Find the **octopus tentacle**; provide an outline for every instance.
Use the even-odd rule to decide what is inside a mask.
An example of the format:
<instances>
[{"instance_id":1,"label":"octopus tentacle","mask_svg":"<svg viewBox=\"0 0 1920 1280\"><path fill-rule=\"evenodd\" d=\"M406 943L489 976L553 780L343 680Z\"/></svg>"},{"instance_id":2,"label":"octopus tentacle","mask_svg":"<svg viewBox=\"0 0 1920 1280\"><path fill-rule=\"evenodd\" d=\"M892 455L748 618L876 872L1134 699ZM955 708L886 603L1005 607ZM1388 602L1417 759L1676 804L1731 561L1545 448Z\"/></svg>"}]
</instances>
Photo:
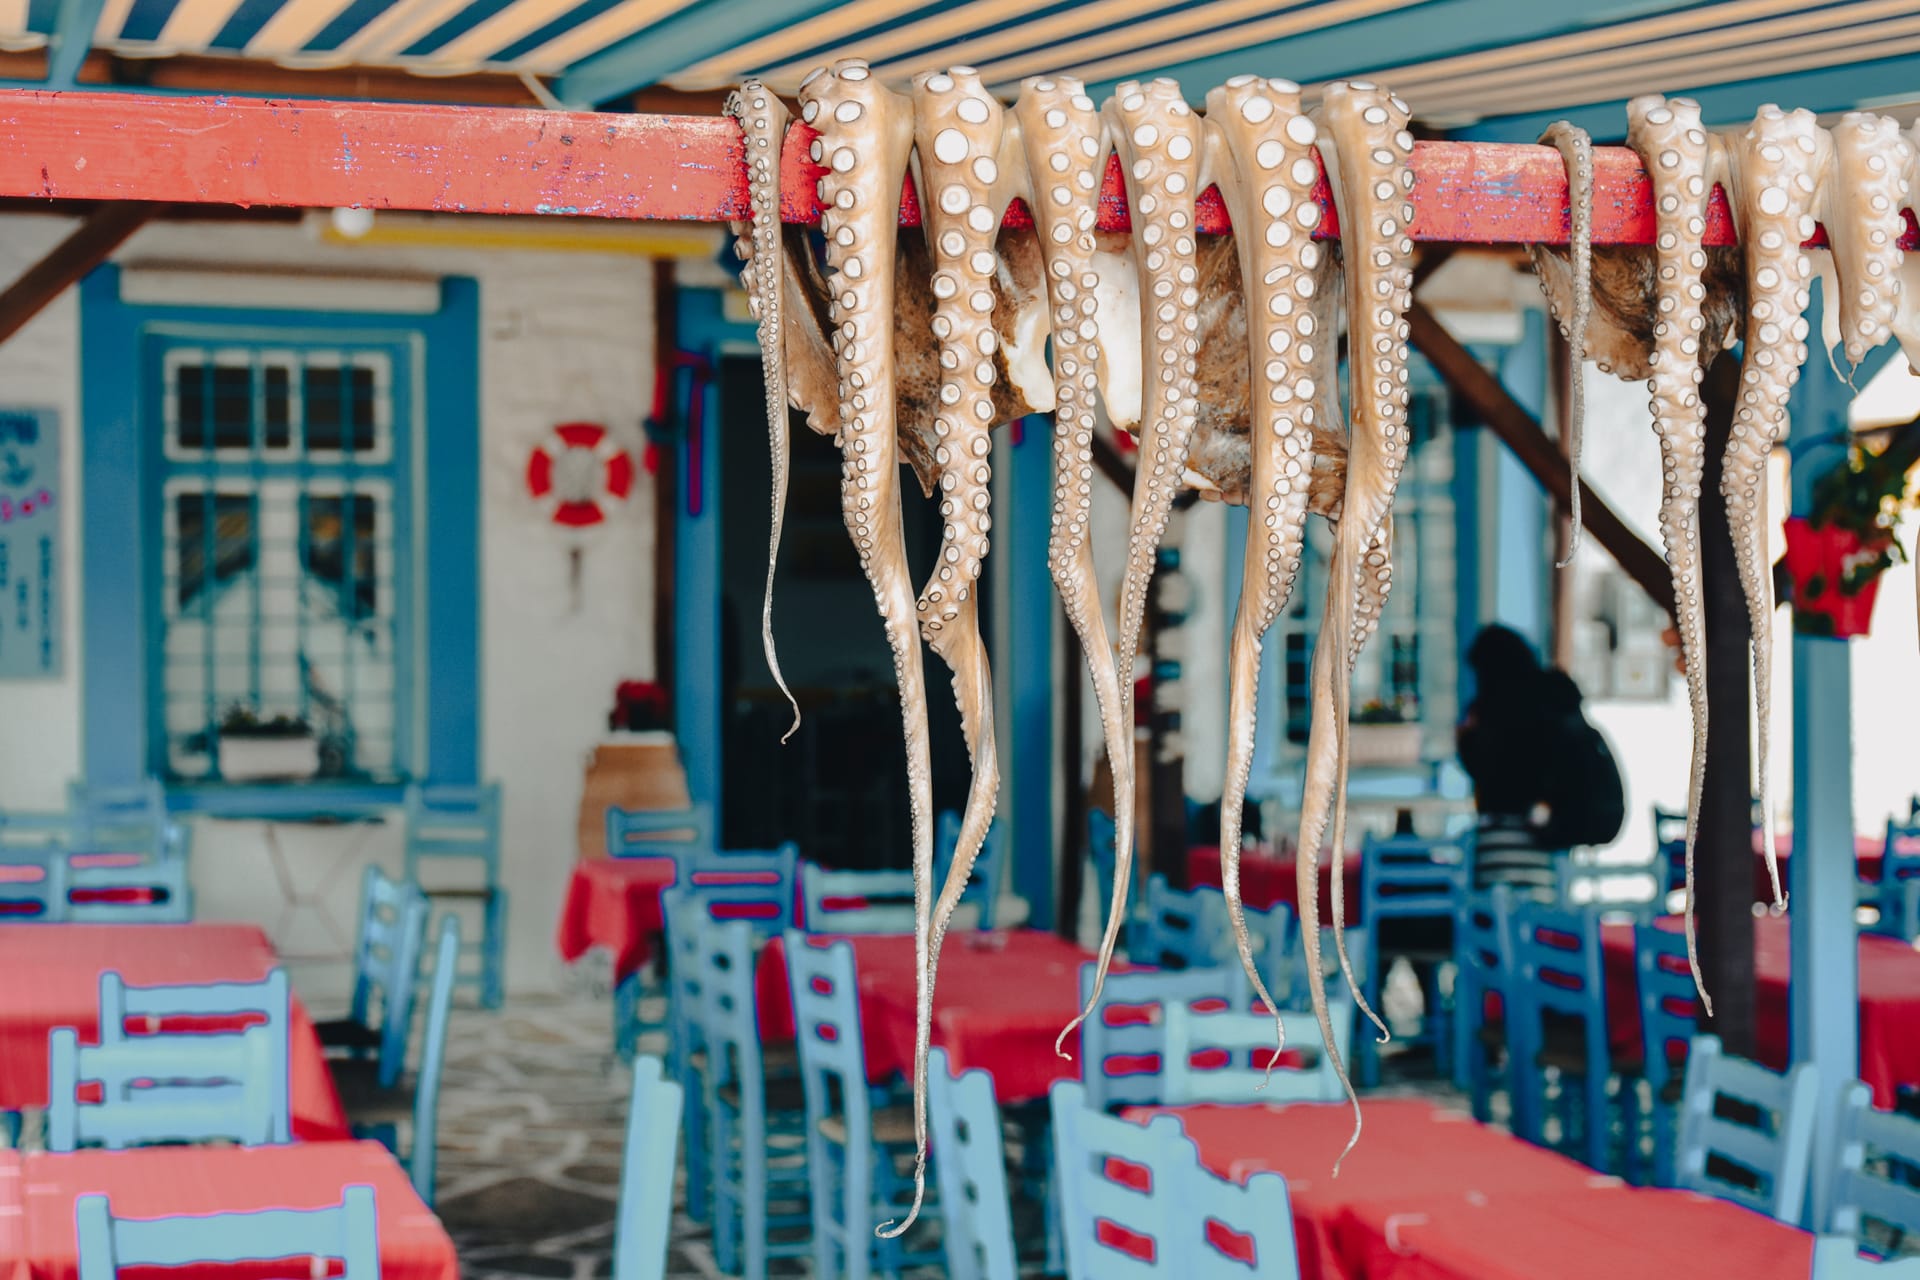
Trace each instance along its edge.
<instances>
[{"instance_id":1,"label":"octopus tentacle","mask_svg":"<svg viewBox=\"0 0 1920 1280\"><path fill-rule=\"evenodd\" d=\"M894 662L901 702L907 758L913 842L917 1023L930 1025L932 992L929 953L933 863L930 823L931 787L925 684L903 533L893 365L893 304L898 203L909 161L913 126L910 101L874 81L865 62L849 58L811 76L801 89L804 110L819 134L815 159L829 168L821 182L822 214L840 390L839 407L843 516L875 596ZM896 1236L914 1221L923 1200L926 1146L925 1055L915 1063L916 1186L911 1209L900 1224L882 1224L881 1233Z\"/></svg>"},{"instance_id":2,"label":"octopus tentacle","mask_svg":"<svg viewBox=\"0 0 1920 1280\"><path fill-rule=\"evenodd\" d=\"M781 100L756 80L749 80L726 100L725 111L740 123L745 148L751 223L734 225L737 243L748 259L742 278L757 328L764 369L766 411L772 467L771 522L762 622L763 650L774 680L794 711L794 720L782 738L784 744L800 726L801 715L797 700L788 686L778 660L772 624L774 584L788 485L790 447L787 416L788 388L784 354L783 305L784 250L780 212L780 160L789 114Z\"/></svg>"},{"instance_id":3,"label":"octopus tentacle","mask_svg":"<svg viewBox=\"0 0 1920 1280\"><path fill-rule=\"evenodd\" d=\"M1698 515L1704 465L1705 408L1701 398L1705 253L1702 248L1708 196L1721 163L1701 126L1696 102L1648 95L1629 102L1627 144L1641 156L1653 188L1656 218L1656 318L1649 381L1653 425L1661 444L1664 479L1659 521L1673 580L1679 634L1692 714L1692 742L1686 842L1686 933L1690 965L1706 1012L1712 1014L1699 965L1694 907L1694 854L1707 742L1706 656Z\"/></svg>"},{"instance_id":4,"label":"octopus tentacle","mask_svg":"<svg viewBox=\"0 0 1920 1280\"><path fill-rule=\"evenodd\" d=\"M1100 351L1093 231L1100 179L1108 152L1099 113L1077 79L1061 78L1026 80L1011 111L1021 134L1026 165L1023 195L1032 211L1046 267L1056 373L1053 500L1048 559L1050 573L1091 673L1115 794L1115 872L1113 894L1087 1005L1058 1035L1056 1053L1097 1003L1125 915L1131 879L1135 785L1132 729L1099 596L1090 533L1092 497L1092 434L1099 426L1094 394Z\"/></svg>"},{"instance_id":5,"label":"octopus tentacle","mask_svg":"<svg viewBox=\"0 0 1920 1280\"><path fill-rule=\"evenodd\" d=\"M1915 149L1891 118L1858 112L1845 114L1831 134L1835 161L1826 194L1831 216L1826 218L1832 265L1841 288L1828 287L1822 332L1830 352L1841 345L1850 369L1858 366L1869 350L1888 340L1901 298L1901 252L1896 244L1905 228L1901 211L1909 196L1909 172L1915 161Z\"/></svg>"},{"instance_id":6,"label":"octopus tentacle","mask_svg":"<svg viewBox=\"0 0 1920 1280\"><path fill-rule=\"evenodd\" d=\"M922 636L950 667L973 772L953 859L933 910L927 954L928 987L933 988L944 935L964 893L993 816L999 785L990 666L979 623L976 588L989 545L996 350L994 282L999 262L993 247L1014 185L1001 105L985 91L973 69L957 68L914 78L916 189L927 194L922 216L933 260L931 328L938 341L943 375L933 421L943 532L935 566L918 600ZM930 1021L922 1018L916 1030L916 1063L924 1062L930 1043Z\"/></svg>"},{"instance_id":7,"label":"octopus tentacle","mask_svg":"<svg viewBox=\"0 0 1920 1280\"><path fill-rule=\"evenodd\" d=\"M1318 171L1313 152L1317 129L1301 109L1299 87L1291 82L1241 76L1212 91L1207 98L1207 162L1236 231L1243 290L1249 300L1268 300L1247 310L1251 395L1249 505L1251 517L1244 555L1243 584L1230 637L1228 739L1220 834L1222 888L1240 959L1257 995L1275 1012L1278 1038L1284 1044L1284 1028L1252 954L1240 883L1242 807L1254 755L1258 680L1264 636L1290 596L1299 571L1304 540L1315 421L1311 368L1316 340L1309 311L1292 302L1323 257L1309 230L1298 225L1300 209L1310 208ZM1281 315L1272 305L1281 298L1295 315Z\"/></svg>"},{"instance_id":8,"label":"octopus tentacle","mask_svg":"<svg viewBox=\"0 0 1920 1280\"><path fill-rule=\"evenodd\" d=\"M1570 405L1567 445L1570 466L1569 537L1565 557L1556 563L1556 568L1569 567L1578 553L1582 537L1580 470L1585 408L1584 374L1587 332L1592 310L1592 230L1594 175L1592 142L1587 132L1564 120L1551 124L1538 141L1554 146L1562 155L1569 179L1572 269L1572 312L1561 324L1570 349L1569 392ZM1544 290L1547 274L1539 268L1546 251L1540 245L1528 245Z\"/></svg>"},{"instance_id":9,"label":"octopus tentacle","mask_svg":"<svg viewBox=\"0 0 1920 1280\"><path fill-rule=\"evenodd\" d=\"M1805 311L1810 299L1811 263L1800 245L1811 236L1826 207L1826 179L1833 160L1832 140L1810 112L1765 106L1748 129L1727 144L1730 202L1746 256L1748 311L1740 391L1723 460L1721 490L1750 621L1754 691L1757 709L1757 774L1765 856L1776 910L1785 908L1775 847L1769 769L1773 595L1771 561L1767 553L1766 470L1771 451L1787 429L1789 396L1807 356Z\"/></svg>"},{"instance_id":10,"label":"octopus tentacle","mask_svg":"<svg viewBox=\"0 0 1920 1280\"><path fill-rule=\"evenodd\" d=\"M1194 205L1199 192L1201 127L1175 81L1161 77L1145 84L1124 82L1102 110L1128 180L1131 211L1136 221L1131 247L1138 277L1141 328L1139 458L1131 510L1128 552L1119 610L1118 659L1120 691L1131 714L1133 669L1157 554L1188 459L1197 415L1196 369L1198 306Z\"/></svg>"},{"instance_id":11,"label":"octopus tentacle","mask_svg":"<svg viewBox=\"0 0 1920 1280\"><path fill-rule=\"evenodd\" d=\"M1383 555L1369 566L1369 550L1378 551L1409 446L1406 312L1411 300L1410 111L1395 95L1364 80L1328 85L1321 106L1322 157L1341 220L1349 341L1350 436L1346 462L1346 490L1329 571L1327 606L1317 646L1331 649L1323 683L1316 687L1316 713L1308 744L1309 785L1320 792L1311 801L1332 806L1332 924L1338 961L1359 1006L1385 1036L1386 1026L1361 995L1344 942L1344 898L1341 869L1345 854L1347 738L1352 667L1357 657L1356 642L1370 630L1361 619L1362 598L1371 590L1383 599L1388 583Z\"/></svg>"}]
</instances>

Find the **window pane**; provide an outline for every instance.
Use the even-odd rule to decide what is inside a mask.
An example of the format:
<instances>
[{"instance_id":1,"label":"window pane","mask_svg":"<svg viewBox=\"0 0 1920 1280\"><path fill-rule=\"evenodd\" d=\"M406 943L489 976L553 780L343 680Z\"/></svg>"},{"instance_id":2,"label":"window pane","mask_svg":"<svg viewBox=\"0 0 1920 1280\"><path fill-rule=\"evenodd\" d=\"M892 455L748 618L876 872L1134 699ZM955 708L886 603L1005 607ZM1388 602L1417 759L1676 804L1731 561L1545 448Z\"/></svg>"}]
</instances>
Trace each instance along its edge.
<instances>
[{"instance_id":1,"label":"window pane","mask_svg":"<svg viewBox=\"0 0 1920 1280\"><path fill-rule=\"evenodd\" d=\"M338 496L309 496L303 499L304 515L302 524L303 562L307 574L330 589L330 594L341 615L357 622L375 616L377 609L376 553L379 534L375 501L370 495L351 495L352 529L347 528L343 514L348 499Z\"/></svg>"},{"instance_id":2,"label":"window pane","mask_svg":"<svg viewBox=\"0 0 1920 1280\"><path fill-rule=\"evenodd\" d=\"M176 401L179 445L186 449L248 449L253 443L253 411L252 370L242 365L184 364L178 367Z\"/></svg>"},{"instance_id":3,"label":"window pane","mask_svg":"<svg viewBox=\"0 0 1920 1280\"><path fill-rule=\"evenodd\" d=\"M265 396L265 435L267 447L271 449L286 449L291 443L290 384L290 371L285 365L266 365L262 370Z\"/></svg>"},{"instance_id":4,"label":"window pane","mask_svg":"<svg viewBox=\"0 0 1920 1280\"><path fill-rule=\"evenodd\" d=\"M307 445L310 450L368 452L375 447L375 373L369 368L309 367L304 369L304 403Z\"/></svg>"},{"instance_id":5,"label":"window pane","mask_svg":"<svg viewBox=\"0 0 1920 1280\"><path fill-rule=\"evenodd\" d=\"M212 496L213 529L208 528L209 495L202 493L183 493L176 496L179 561L177 605L183 612L208 589L209 541L211 537L212 585L217 598L219 589L255 567L257 552L257 502L252 495L218 494Z\"/></svg>"}]
</instances>

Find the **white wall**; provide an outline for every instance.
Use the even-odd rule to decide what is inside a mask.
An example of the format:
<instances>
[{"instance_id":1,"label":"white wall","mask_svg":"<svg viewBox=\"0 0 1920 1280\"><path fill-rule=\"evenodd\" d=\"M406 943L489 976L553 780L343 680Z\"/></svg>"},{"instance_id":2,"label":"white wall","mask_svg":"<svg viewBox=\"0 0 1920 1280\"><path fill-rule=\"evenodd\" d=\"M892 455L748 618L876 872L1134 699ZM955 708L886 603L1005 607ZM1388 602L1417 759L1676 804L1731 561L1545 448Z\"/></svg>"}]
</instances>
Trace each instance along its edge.
<instances>
[{"instance_id":1,"label":"white wall","mask_svg":"<svg viewBox=\"0 0 1920 1280\"><path fill-rule=\"evenodd\" d=\"M639 256L321 245L299 225L162 224L140 232L117 256L119 261L473 276L481 283L482 557L483 769L503 784L505 880L511 897L509 986L520 991L552 987L560 971L550 942L574 842L584 757L603 732L616 681L652 675L653 488L644 474L631 501L583 547L577 604L570 589L568 545L545 524L520 486L527 450L556 423L577 418L605 422L638 454L652 391L652 264ZM321 957L294 972L304 991L326 988L341 970L332 957L348 938L360 861L398 862L397 831L387 828L283 828L275 834L283 856L276 873L259 823L202 821L196 834L195 885L201 916L262 922L291 954ZM57 806L79 768L78 501L67 502L66 677L51 683L0 682L0 805ZM60 409L68 489L77 495L78 309L71 291L0 349L0 399ZM72 224L53 218L8 218L0 244L0 275L10 279L43 254ZM315 896L318 902L286 904L288 881L296 897Z\"/></svg>"}]
</instances>

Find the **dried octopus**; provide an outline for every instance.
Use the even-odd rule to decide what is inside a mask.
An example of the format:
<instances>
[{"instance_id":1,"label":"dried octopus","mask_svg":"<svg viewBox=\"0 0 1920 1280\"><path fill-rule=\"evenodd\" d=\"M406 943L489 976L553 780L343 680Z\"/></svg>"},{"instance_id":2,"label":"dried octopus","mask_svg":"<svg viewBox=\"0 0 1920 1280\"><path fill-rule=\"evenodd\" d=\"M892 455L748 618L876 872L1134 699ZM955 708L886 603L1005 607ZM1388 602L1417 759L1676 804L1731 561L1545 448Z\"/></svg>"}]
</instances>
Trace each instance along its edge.
<instances>
[{"instance_id":1,"label":"dried octopus","mask_svg":"<svg viewBox=\"0 0 1920 1280\"><path fill-rule=\"evenodd\" d=\"M1298 580L1306 518L1317 512L1335 528L1325 610L1312 668L1313 705L1299 835L1300 901L1316 902L1322 838L1343 857L1350 680L1391 588L1392 503L1409 448L1407 351L1413 181L1408 107L1388 91L1360 80L1327 85L1310 115L1295 84L1242 75L1211 92L1200 115L1169 80L1122 84L1102 109L1069 77L1029 79L1006 109L967 67L918 76L906 95L877 83L865 63L848 59L811 75L800 92L820 177L822 260L802 229L781 226L779 172L787 113L771 92L751 81L728 104L746 139L752 221L735 227L766 364L776 557L785 486L789 404L842 450L843 515L871 584L897 670L908 764L916 903L915 1201L899 1232L919 1210L925 1152L925 1072L940 946L992 817L998 784L989 671L974 596L989 543L992 429L1020 415L1051 412L1055 422L1050 571L1087 658L1116 789L1117 876L1088 1010L1097 999L1124 912L1133 843L1132 666L1158 546L1179 488L1250 507L1243 593L1232 624L1222 879L1232 930L1256 992L1268 995L1249 948L1238 866L1262 640ZM1651 250L1591 247L1592 144L1564 124L1544 136L1565 158L1573 200L1570 259L1536 248L1541 283L1576 352L1625 377L1648 377L1664 475L1661 513L1695 725L1689 815L1697 809L1707 733L1698 515L1705 458L1702 370L1737 337L1745 341L1741 393L1721 479L1753 622L1762 804L1766 803L1769 594L1763 472L1805 351L1811 259L1798 247L1820 220L1833 235L1828 340L1854 363L1891 334L1920 352L1920 289L1901 290L1900 209L1917 174L1914 146L1887 120L1851 115L1831 137L1805 113L1767 109L1740 138L1709 137L1692 103L1646 98L1631 104L1629 137L1654 183L1658 241ZM949 666L973 771L958 849L945 885L933 885L923 639ZM1121 598L1111 633L1093 580L1091 445L1102 418L1140 443ZM940 505L944 529L933 575L916 596L905 563L898 468L903 461ZM1131 234L1097 230L1099 184L1114 156L1129 188ZM1747 252L1704 247L1706 204L1715 181L1726 187ZM1339 1072L1321 973L1318 910L1301 915L1311 1003ZM1217 185L1236 234L1199 237L1196 197ZM1323 213L1313 194L1323 171L1341 215L1337 255L1313 241ZM895 217L911 173L924 227L901 232ZM1351 985L1337 873L1332 878L1335 951ZM1348 413L1335 388L1343 313L1349 353ZM762 633L775 674L771 565ZM1001 227L1016 198L1032 212L1031 230ZM1688 916L1691 945L1693 821L1689 819ZM1577 469L1579 376L1571 448Z\"/></svg>"}]
</instances>

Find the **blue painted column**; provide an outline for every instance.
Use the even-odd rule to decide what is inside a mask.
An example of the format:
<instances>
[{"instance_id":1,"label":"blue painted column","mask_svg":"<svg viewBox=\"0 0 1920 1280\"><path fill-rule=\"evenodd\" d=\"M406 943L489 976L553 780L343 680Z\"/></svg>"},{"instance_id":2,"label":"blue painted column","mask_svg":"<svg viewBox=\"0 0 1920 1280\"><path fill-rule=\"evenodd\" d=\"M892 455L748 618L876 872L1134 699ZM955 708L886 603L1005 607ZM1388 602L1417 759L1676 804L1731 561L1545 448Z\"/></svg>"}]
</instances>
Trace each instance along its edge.
<instances>
[{"instance_id":1,"label":"blue painted column","mask_svg":"<svg viewBox=\"0 0 1920 1280\"><path fill-rule=\"evenodd\" d=\"M1550 505L1543 489L1511 451L1487 438L1484 446L1495 451L1494 533L1494 570L1490 586L1491 618L1516 630L1541 650L1547 641L1550 607L1547 586L1546 543ZM1520 341L1506 350L1499 364L1499 380L1520 404L1539 421L1547 407L1547 365L1546 316L1541 310L1523 311L1524 328Z\"/></svg>"},{"instance_id":2,"label":"blue painted column","mask_svg":"<svg viewBox=\"0 0 1920 1280\"><path fill-rule=\"evenodd\" d=\"M1008 448L1006 526L994 540L1009 575L1005 626L994 628L1007 639L1007 649L997 658L995 675L1009 690L1010 729L1003 741L1004 817L1011 848L1013 890L1029 902L1029 923L1049 929L1055 917L1056 880L1054 787L1058 767L1054 755L1054 622L1058 615L1047 560L1052 498L1051 417L1034 415L1015 425Z\"/></svg>"},{"instance_id":3,"label":"blue painted column","mask_svg":"<svg viewBox=\"0 0 1920 1280\"><path fill-rule=\"evenodd\" d=\"M720 609L721 503L719 457L720 389L716 381L707 388L697 440L683 439L676 455L678 508L675 544L675 716L677 743L694 802L710 804L717 817L722 807L722 739ZM710 289L682 289L678 298L679 339L682 349L707 358L716 370L722 343L743 328L723 317L721 293ZM675 394L676 413L683 428L689 425L689 389L683 380ZM699 478L697 494L691 480Z\"/></svg>"},{"instance_id":4,"label":"blue painted column","mask_svg":"<svg viewBox=\"0 0 1920 1280\"><path fill-rule=\"evenodd\" d=\"M1791 951L1790 1024L1792 1062L1813 1065L1819 1078L1819 1100L1813 1152L1813 1169L1832 1167L1841 1092L1858 1074L1858 956L1856 939L1851 700L1851 655L1847 641L1795 634L1792 644L1794 854L1789 869ZM1792 475L1794 512L1807 511L1813 479L1840 458L1838 447L1811 443L1845 428L1851 390L1835 375L1817 345L1821 322L1818 298L1807 314L1816 345L1791 400L1791 444L1812 446L1796 453ZM1829 1188L1817 1177L1810 1179L1807 1227L1818 1230L1827 1223ZM1775 626L1791 626L1789 612L1777 614Z\"/></svg>"}]
</instances>

